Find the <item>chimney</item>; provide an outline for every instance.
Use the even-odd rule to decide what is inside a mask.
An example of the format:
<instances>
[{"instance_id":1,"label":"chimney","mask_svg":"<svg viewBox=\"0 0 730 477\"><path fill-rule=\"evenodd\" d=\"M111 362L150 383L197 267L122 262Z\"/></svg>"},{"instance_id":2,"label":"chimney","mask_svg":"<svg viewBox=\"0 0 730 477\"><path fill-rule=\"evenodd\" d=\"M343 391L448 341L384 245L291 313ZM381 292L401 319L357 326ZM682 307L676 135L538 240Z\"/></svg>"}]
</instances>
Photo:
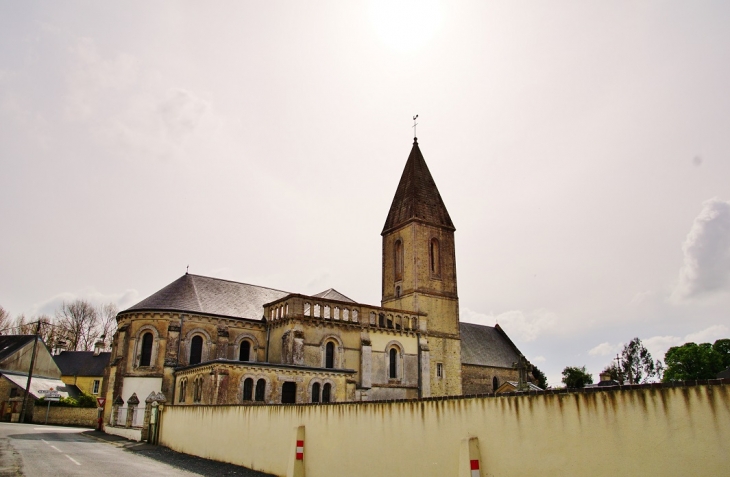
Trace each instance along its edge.
<instances>
[{"instance_id":1,"label":"chimney","mask_svg":"<svg viewBox=\"0 0 730 477\"><path fill-rule=\"evenodd\" d=\"M607 382L611 381L611 374L607 372L603 372L601 373L600 374L600 382Z\"/></svg>"},{"instance_id":2,"label":"chimney","mask_svg":"<svg viewBox=\"0 0 730 477\"><path fill-rule=\"evenodd\" d=\"M98 341L95 343L94 350L94 356L98 356L101 352L104 347L104 342L102 341Z\"/></svg>"}]
</instances>

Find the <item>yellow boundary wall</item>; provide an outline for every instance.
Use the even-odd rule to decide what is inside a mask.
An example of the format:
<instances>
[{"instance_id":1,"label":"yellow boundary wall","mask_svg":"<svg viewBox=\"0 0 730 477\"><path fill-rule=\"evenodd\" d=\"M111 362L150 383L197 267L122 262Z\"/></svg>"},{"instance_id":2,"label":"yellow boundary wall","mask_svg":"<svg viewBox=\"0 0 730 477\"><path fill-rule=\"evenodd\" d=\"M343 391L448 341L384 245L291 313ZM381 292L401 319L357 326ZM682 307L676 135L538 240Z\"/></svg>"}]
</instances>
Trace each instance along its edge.
<instances>
[{"instance_id":1,"label":"yellow boundary wall","mask_svg":"<svg viewBox=\"0 0 730 477\"><path fill-rule=\"evenodd\" d=\"M305 428L304 469L308 476L459 476L465 439L476 437L481 461L479 476L577 476L656 475L669 476L730 475L730 379L719 384L688 386L638 386L596 391L434 399L390 402L311 405L227 406L166 406L162 415L160 443L176 451L240 465L279 476L286 476L299 425Z\"/></svg>"}]
</instances>

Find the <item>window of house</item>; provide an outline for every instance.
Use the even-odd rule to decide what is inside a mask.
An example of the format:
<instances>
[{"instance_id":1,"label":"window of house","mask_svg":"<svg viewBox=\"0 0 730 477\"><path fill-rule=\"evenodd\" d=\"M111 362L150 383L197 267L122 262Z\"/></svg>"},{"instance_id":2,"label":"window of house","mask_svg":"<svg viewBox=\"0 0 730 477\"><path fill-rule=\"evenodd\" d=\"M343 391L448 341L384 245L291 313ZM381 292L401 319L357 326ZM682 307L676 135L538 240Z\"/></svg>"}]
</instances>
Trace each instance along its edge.
<instances>
[{"instance_id":1,"label":"window of house","mask_svg":"<svg viewBox=\"0 0 730 477\"><path fill-rule=\"evenodd\" d=\"M438 379L443 378L443 364L441 363L437 363L436 366L436 373Z\"/></svg>"},{"instance_id":2,"label":"window of house","mask_svg":"<svg viewBox=\"0 0 730 477\"><path fill-rule=\"evenodd\" d=\"M311 401L313 403L319 403L320 401L320 384L315 382L312 386L312 390Z\"/></svg>"},{"instance_id":3,"label":"window of house","mask_svg":"<svg viewBox=\"0 0 730 477\"><path fill-rule=\"evenodd\" d=\"M263 379L259 379L256 384L255 393L255 401L263 402L265 399L266 381Z\"/></svg>"},{"instance_id":4,"label":"window of house","mask_svg":"<svg viewBox=\"0 0 730 477\"><path fill-rule=\"evenodd\" d=\"M190 357L189 364L191 365L201 363L202 359L203 337L197 335L192 338L191 342L190 353Z\"/></svg>"},{"instance_id":5,"label":"window of house","mask_svg":"<svg viewBox=\"0 0 730 477\"><path fill-rule=\"evenodd\" d=\"M391 348L389 352L389 379L397 379L397 366L398 350L395 348Z\"/></svg>"},{"instance_id":6,"label":"window of house","mask_svg":"<svg viewBox=\"0 0 730 477\"><path fill-rule=\"evenodd\" d=\"M496 391L499 387L499 379L495 376L493 379L492 383L493 385L493 392L497 392Z\"/></svg>"},{"instance_id":7,"label":"window of house","mask_svg":"<svg viewBox=\"0 0 730 477\"><path fill-rule=\"evenodd\" d=\"M322 402L325 403L329 403L331 399L331 384L327 383L325 383L322 389Z\"/></svg>"},{"instance_id":8,"label":"window of house","mask_svg":"<svg viewBox=\"0 0 730 477\"><path fill-rule=\"evenodd\" d=\"M254 382L252 378L248 378L244 380L243 393L243 401L249 401L253 400L253 384Z\"/></svg>"},{"instance_id":9,"label":"window of house","mask_svg":"<svg viewBox=\"0 0 730 477\"><path fill-rule=\"evenodd\" d=\"M394 252L395 253L394 260L394 264L395 280L397 281L402 280L403 276L403 266L404 262L403 251L403 245L401 240L397 240L395 243Z\"/></svg>"},{"instance_id":10,"label":"window of house","mask_svg":"<svg viewBox=\"0 0 730 477\"><path fill-rule=\"evenodd\" d=\"M143 334L142 341L142 347L140 361L139 366L151 366L151 359L153 344L153 335L150 331Z\"/></svg>"},{"instance_id":11,"label":"window of house","mask_svg":"<svg viewBox=\"0 0 730 477\"><path fill-rule=\"evenodd\" d=\"M434 276L440 276L440 245L438 239L432 238L430 244L430 262L431 274Z\"/></svg>"},{"instance_id":12,"label":"window of house","mask_svg":"<svg viewBox=\"0 0 730 477\"><path fill-rule=\"evenodd\" d=\"M93 383L92 390L92 394L96 395L97 394L99 393L100 384L100 380L94 380Z\"/></svg>"},{"instance_id":13,"label":"window of house","mask_svg":"<svg viewBox=\"0 0 730 477\"><path fill-rule=\"evenodd\" d=\"M9 397L12 398L17 397L18 395L18 388L14 388L14 387L10 389L10 392Z\"/></svg>"},{"instance_id":14,"label":"window of house","mask_svg":"<svg viewBox=\"0 0 730 477\"><path fill-rule=\"evenodd\" d=\"M239 361L250 361L250 353L251 343L246 340L241 341L239 356Z\"/></svg>"},{"instance_id":15,"label":"window of house","mask_svg":"<svg viewBox=\"0 0 730 477\"><path fill-rule=\"evenodd\" d=\"M330 341L326 344L325 351L325 368L334 368L334 361L335 347L334 343Z\"/></svg>"},{"instance_id":16,"label":"window of house","mask_svg":"<svg viewBox=\"0 0 730 477\"><path fill-rule=\"evenodd\" d=\"M296 403L296 382L289 381L282 384L282 394L281 403Z\"/></svg>"}]
</instances>

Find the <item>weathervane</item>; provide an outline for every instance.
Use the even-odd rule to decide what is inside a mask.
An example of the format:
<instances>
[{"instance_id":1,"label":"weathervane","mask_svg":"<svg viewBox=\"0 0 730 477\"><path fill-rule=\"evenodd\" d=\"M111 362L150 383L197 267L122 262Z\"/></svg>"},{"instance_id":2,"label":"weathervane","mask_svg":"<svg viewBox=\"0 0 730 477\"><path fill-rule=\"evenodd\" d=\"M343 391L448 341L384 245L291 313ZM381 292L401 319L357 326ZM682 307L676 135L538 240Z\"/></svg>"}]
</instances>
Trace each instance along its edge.
<instances>
[{"instance_id":1,"label":"weathervane","mask_svg":"<svg viewBox=\"0 0 730 477\"><path fill-rule=\"evenodd\" d=\"M416 127L417 125L416 120L418 117L418 115L414 115L416 116L413 116L414 124L413 126L414 130L414 139L416 139Z\"/></svg>"}]
</instances>

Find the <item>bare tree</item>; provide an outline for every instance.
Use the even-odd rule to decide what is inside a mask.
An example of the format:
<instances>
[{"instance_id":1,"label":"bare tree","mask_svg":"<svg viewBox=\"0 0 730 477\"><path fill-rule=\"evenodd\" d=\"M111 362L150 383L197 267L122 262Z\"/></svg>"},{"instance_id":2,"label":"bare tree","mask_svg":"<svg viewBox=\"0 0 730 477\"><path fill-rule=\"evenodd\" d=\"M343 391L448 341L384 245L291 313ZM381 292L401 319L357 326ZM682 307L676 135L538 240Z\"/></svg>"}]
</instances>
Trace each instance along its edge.
<instances>
[{"instance_id":1,"label":"bare tree","mask_svg":"<svg viewBox=\"0 0 730 477\"><path fill-rule=\"evenodd\" d=\"M7 334L12 334L13 321L11 318L10 313L1 306L0 307L0 335Z\"/></svg>"},{"instance_id":2,"label":"bare tree","mask_svg":"<svg viewBox=\"0 0 730 477\"><path fill-rule=\"evenodd\" d=\"M87 301L82 299L77 299L69 303L63 302L60 309L56 311L56 324L60 328L59 332L63 335L68 344L68 349L74 351L79 351L92 350L95 343L101 334L99 330L99 314L96 308Z\"/></svg>"},{"instance_id":3,"label":"bare tree","mask_svg":"<svg viewBox=\"0 0 730 477\"><path fill-rule=\"evenodd\" d=\"M118 313L118 308L115 303L110 302L100 306L98 310L100 318L99 323L100 337L104 342L104 348L109 349L113 340L113 336L117 328L117 324L116 317Z\"/></svg>"},{"instance_id":4,"label":"bare tree","mask_svg":"<svg viewBox=\"0 0 730 477\"><path fill-rule=\"evenodd\" d=\"M35 333L35 326L32 320L26 319L25 314L20 314L15 318L13 332L18 335L29 335Z\"/></svg>"}]
</instances>

